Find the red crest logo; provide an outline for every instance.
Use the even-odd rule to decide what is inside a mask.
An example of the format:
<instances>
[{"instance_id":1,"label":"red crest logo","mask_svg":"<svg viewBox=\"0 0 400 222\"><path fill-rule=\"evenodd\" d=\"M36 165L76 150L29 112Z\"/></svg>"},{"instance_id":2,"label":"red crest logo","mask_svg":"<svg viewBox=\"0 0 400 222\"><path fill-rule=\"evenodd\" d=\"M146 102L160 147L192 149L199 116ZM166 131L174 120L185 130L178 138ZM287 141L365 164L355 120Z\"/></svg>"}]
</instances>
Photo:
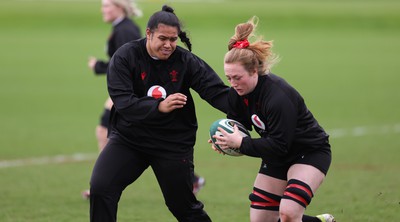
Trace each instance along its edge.
<instances>
[{"instance_id":1,"label":"red crest logo","mask_svg":"<svg viewBox=\"0 0 400 222\"><path fill-rule=\"evenodd\" d=\"M170 75L171 81L173 82L177 82L178 80L177 76L178 78L178 72L174 70L169 73Z\"/></svg>"},{"instance_id":2,"label":"red crest logo","mask_svg":"<svg viewBox=\"0 0 400 222\"><path fill-rule=\"evenodd\" d=\"M141 75L141 79L144 80L146 78L147 74L146 72L142 72Z\"/></svg>"},{"instance_id":3,"label":"red crest logo","mask_svg":"<svg viewBox=\"0 0 400 222\"><path fill-rule=\"evenodd\" d=\"M248 99L247 98L243 98L243 102L244 102L247 107L248 105Z\"/></svg>"}]
</instances>

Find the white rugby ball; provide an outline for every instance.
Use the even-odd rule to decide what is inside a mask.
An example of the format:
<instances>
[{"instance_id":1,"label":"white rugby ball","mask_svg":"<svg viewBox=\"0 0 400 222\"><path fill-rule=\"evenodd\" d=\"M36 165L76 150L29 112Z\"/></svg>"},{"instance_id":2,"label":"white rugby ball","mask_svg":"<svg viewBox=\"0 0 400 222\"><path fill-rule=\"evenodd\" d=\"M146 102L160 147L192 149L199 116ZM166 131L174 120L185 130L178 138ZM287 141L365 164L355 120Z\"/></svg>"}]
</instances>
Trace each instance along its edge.
<instances>
[{"instance_id":1,"label":"white rugby ball","mask_svg":"<svg viewBox=\"0 0 400 222\"><path fill-rule=\"evenodd\" d=\"M211 136L215 135L219 135L222 136L222 132L218 131L218 127L220 127L229 133L233 133L234 131L234 125L237 125L239 130L242 137L250 136L249 132L248 131L240 122L230 119L219 119L212 123L212 124L209 131L211 139L215 147L220 151L228 155L233 156L239 156L244 155L240 153L239 149L230 148L226 149L221 149L216 143L215 145L216 139Z\"/></svg>"}]
</instances>

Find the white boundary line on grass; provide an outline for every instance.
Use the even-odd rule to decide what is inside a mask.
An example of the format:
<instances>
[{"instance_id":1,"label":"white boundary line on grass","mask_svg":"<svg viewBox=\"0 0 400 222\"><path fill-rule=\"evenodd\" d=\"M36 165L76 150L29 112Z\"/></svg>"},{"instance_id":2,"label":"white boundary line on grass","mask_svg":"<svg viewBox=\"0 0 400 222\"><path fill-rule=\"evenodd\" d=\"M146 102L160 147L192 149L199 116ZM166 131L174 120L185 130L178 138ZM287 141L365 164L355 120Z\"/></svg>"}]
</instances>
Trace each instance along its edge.
<instances>
[{"instance_id":1,"label":"white boundary line on grass","mask_svg":"<svg viewBox=\"0 0 400 222\"><path fill-rule=\"evenodd\" d=\"M0 169L3 168L17 167L24 166L38 165L57 164L66 163L77 162L90 161L96 159L98 155L97 153L86 154L82 153L75 153L77 154L67 155L62 155L50 156L34 158L17 159L13 160L4 160L0 161Z\"/></svg>"},{"instance_id":2,"label":"white boundary line on grass","mask_svg":"<svg viewBox=\"0 0 400 222\"><path fill-rule=\"evenodd\" d=\"M327 131L330 136L330 138L353 137L359 137L369 135L376 135L393 134L400 133L400 123L396 123L396 124L387 125L375 126L360 126L352 128L335 129L327 130Z\"/></svg>"},{"instance_id":3,"label":"white boundary line on grass","mask_svg":"<svg viewBox=\"0 0 400 222\"><path fill-rule=\"evenodd\" d=\"M161 2L168 3L197 3L201 2L206 3L221 3L225 1L226 0L168 0L165 2L166 1L156 0L136 0L136 2L144 3L145 2L151 2L156 3L158 2L163 3ZM99 0L15 0L13 1L20 2L74 2L72 3L81 2L99 2Z\"/></svg>"},{"instance_id":4,"label":"white boundary line on grass","mask_svg":"<svg viewBox=\"0 0 400 222\"><path fill-rule=\"evenodd\" d=\"M42 157L34 158L30 158L10 160L0 160L0 169L15 167L29 166L36 165L58 164L75 162L92 161L96 159L98 155L97 153L77 153L70 155L61 155ZM330 134L330 138L355 137L359 137L363 136L374 135L395 134L400 133L400 123L395 124L378 126L358 126L360 127L327 130L328 134Z\"/></svg>"}]
</instances>

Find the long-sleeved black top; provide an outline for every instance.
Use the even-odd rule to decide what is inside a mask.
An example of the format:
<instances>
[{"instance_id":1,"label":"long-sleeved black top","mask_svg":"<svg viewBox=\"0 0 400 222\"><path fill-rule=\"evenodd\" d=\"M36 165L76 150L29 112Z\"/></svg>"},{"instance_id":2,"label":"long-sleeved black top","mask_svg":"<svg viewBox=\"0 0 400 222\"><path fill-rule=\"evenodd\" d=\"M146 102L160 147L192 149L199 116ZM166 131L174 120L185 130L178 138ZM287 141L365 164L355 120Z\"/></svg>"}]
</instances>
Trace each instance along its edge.
<instances>
[{"instance_id":1,"label":"long-sleeved black top","mask_svg":"<svg viewBox=\"0 0 400 222\"><path fill-rule=\"evenodd\" d=\"M139 26L132 20L128 18L124 18L124 19L114 26L112 31L108 39L107 44L107 55L111 58L118 48L128 42L142 38ZM109 61L98 60L95 65L94 70L95 74L99 75L106 74L107 68L109 64Z\"/></svg>"},{"instance_id":2,"label":"long-sleeved black top","mask_svg":"<svg viewBox=\"0 0 400 222\"><path fill-rule=\"evenodd\" d=\"M245 137L242 141L240 151L247 156L260 157L269 164L280 166L281 165L290 163L294 159L310 151L318 149L331 149L328 140L328 136L308 109L301 95L282 78L270 73L259 77L257 85L254 91L245 96L239 96L233 88L229 93L229 105L228 118L234 119L242 123L251 130L253 126L261 138L255 138Z\"/></svg>"},{"instance_id":3,"label":"long-sleeved black top","mask_svg":"<svg viewBox=\"0 0 400 222\"><path fill-rule=\"evenodd\" d=\"M195 112L195 105L190 90L191 88L198 93L200 97L216 108L223 112L227 113L227 97L229 89L211 67L201 59L187 50L178 46L167 60L156 60L150 57L146 49L146 38L130 42L119 48L110 61L107 79L109 93L114 103L114 112L111 122L111 137L117 136L126 140L135 148L139 148L143 151L161 155L170 152L178 156L192 151L195 142L197 127L197 120ZM162 113L158 111L158 104L167 96L178 92L187 95L187 103L183 108L174 110L170 113Z\"/></svg>"}]
</instances>

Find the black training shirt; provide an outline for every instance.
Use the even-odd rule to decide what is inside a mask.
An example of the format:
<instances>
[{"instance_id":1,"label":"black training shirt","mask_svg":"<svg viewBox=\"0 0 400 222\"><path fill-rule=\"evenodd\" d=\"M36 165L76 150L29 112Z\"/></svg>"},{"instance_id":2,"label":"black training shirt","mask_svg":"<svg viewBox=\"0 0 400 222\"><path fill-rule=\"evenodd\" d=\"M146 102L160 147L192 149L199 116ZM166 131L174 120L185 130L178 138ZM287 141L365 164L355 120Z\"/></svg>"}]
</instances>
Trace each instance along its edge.
<instances>
[{"instance_id":1,"label":"black training shirt","mask_svg":"<svg viewBox=\"0 0 400 222\"><path fill-rule=\"evenodd\" d=\"M146 49L146 39L141 39L126 44L116 51L110 62L107 79L109 93L114 103L115 111L113 115L111 124L112 130L111 137L116 136L129 142L136 149L158 155L163 155L163 152L172 152L179 156L192 151L195 141L197 126L194 102L190 90L196 91L201 97L214 107L227 113L227 97L229 89L211 67L201 59L187 50L178 46L168 60L157 60L150 57ZM159 103L167 96L178 92L187 95L187 103L183 108L175 110L170 113L159 113L158 108Z\"/></svg>"},{"instance_id":2,"label":"black training shirt","mask_svg":"<svg viewBox=\"0 0 400 222\"><path fill-rule=\"evenodd\" d=\"M253 138L247 137L243 139L240 150L243 154L256 157L260 157L266 162L273 165L281 165L289 163L299 156L316 149L330 149L328 141L328 136L309 110L300 94L282 78L270 73L259 77L257 85L253 92L245 96L239 96L233 88L229 92L229 102L230 108L228 112L228 117L236 120L242 123L250 130L254 128L261 138Z\"/></svg>"}]
</instances>

